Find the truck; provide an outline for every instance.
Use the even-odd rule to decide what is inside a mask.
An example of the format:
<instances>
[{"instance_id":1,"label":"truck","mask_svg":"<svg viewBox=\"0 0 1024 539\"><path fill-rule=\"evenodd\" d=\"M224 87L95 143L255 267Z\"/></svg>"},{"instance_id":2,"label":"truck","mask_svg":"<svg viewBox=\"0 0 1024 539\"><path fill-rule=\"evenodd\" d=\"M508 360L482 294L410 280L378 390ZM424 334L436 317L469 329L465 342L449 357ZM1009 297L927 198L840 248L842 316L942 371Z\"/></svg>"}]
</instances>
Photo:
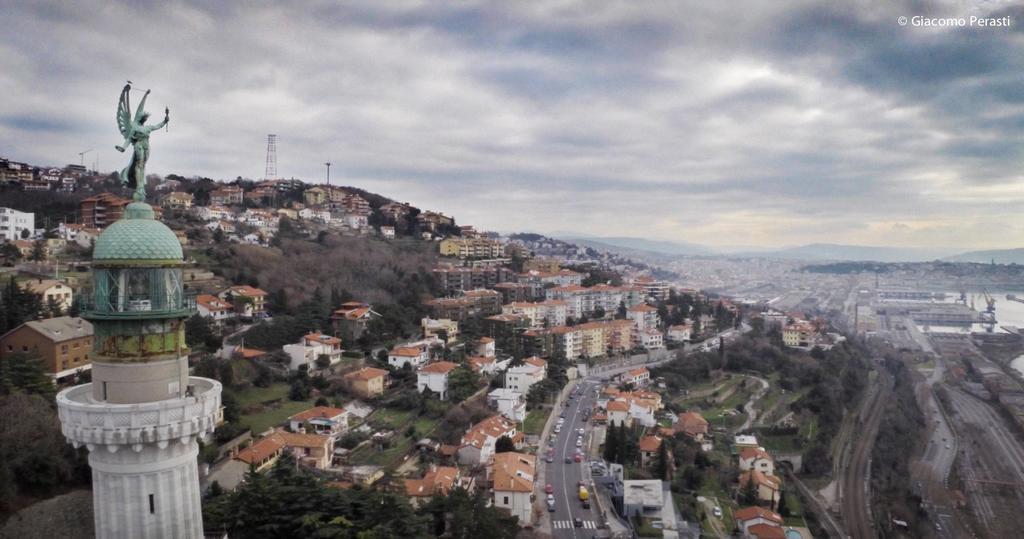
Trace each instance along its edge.
<instances>
[{"instance_id":1,"label":"truck","mask_svg":"<svg viewBox=\"0 0 1024 539\"><path fill-rule=\"evenodd\" d=\"M579 490L579 499L584 502L589 500L589 493L585 486L580 485Z\"/></svg>"}]
</instances>

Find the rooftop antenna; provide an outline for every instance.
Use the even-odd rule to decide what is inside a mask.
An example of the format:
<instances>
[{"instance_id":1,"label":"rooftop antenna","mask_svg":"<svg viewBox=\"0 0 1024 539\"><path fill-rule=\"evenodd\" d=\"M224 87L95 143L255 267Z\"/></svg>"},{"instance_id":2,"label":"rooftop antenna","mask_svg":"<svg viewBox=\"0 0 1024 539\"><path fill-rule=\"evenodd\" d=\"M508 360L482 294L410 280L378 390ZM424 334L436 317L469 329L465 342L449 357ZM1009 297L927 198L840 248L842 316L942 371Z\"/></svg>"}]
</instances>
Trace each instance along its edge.
<instances>
[{"instance_id":1,"label":"rooftop antenna","mask_svg":"<svg viewBox=\"0 0 1024 539\"><path fill-rule=\"evenodd\" d=\"M330 169L331 163L326 161L325 166L326 164L327 174L327 182L326 182L328 189L330 186Z\"/></svg>"}]
</instances>

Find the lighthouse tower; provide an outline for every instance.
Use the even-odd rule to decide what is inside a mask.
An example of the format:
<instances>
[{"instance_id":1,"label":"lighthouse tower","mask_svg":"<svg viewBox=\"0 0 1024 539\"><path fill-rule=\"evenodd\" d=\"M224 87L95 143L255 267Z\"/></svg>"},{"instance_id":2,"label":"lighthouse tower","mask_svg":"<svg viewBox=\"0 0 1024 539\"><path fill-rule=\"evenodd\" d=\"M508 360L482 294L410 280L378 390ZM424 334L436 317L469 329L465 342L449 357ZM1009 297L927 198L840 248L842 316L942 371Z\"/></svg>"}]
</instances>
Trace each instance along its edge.
<instances>
[{"instance_id":1,"label":"lighthouse tower","mask_svg":"<svg viewBox=\"0 0 1024 539\"><path fill-rule=\"evenodd\" d=\"M71 444L88 448L92 473L95 529L97 538L201 538L203 534L197 464L198 440L210 434L221 419L221 384L213 380L189 376L184 328L186 319L194 313L195 301L183 289L181 245L172 231L154 218L154 209L141 201L126 206L123 218L110 225L96 240L93 258L93 289L84 297L83 316L93 324L92 382L63 390L57 396L62 431Z\"/></svg>"}]
</instances>

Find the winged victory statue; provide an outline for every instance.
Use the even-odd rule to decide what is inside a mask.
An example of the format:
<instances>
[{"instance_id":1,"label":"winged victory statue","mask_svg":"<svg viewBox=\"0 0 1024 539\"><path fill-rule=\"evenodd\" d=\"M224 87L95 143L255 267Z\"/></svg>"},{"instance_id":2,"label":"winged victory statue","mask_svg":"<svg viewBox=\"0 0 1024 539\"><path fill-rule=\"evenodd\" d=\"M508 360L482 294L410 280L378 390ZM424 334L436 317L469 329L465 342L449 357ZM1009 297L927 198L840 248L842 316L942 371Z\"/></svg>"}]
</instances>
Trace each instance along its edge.
<instances>
[{"instance_id":1,"label":"winged victory statue","mask_svg":"<svg viewBox=\"0 0 1024 539\"><path fill-rule=\"evenodd\" d=\"M145 201L145 169L149 154L149 134L167 125L169 121L169 108L165 108L165 118L160 123L153 125L144 125L150 114L143 110L150 90L146 90L133 116L131 110L129 99L132 84L130 80L124 87L119 98L117 113L117 119L118 129L124 138L124 142L114 148L123 153L129 144L133 146L133 152L131 160L128 166L121 170L120 179L122 184L131 186L135 191L132 198L136 201Z\"/></svg>"}]
</instances>

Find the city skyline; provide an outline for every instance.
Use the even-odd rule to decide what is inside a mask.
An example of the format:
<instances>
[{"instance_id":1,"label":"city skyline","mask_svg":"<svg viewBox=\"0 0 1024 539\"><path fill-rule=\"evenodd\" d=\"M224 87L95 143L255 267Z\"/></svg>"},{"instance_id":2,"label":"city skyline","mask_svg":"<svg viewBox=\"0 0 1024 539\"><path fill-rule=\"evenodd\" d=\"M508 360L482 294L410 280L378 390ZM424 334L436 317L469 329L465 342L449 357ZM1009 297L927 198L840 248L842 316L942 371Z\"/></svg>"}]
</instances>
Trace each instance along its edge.
<instances>
[{"instance_id":1,"label":"city skyline","mask_svg":"<svg viewBox=\"0 0 1024 539\"><path fill-rule=\"evenodd\" d=\"M119 141L111 113L122 78L153 90L147 106L156 121L163 106L171 108L169 132L156 134L150 172L225 179L262 177L266 134L277 134L279 175L324 182L326 161L333 163L332 184L352 185L452 215L481 229L642 237L707 244L777 247L817 242L906 247L986 249L1018 247L1024 224L1018 209L1024 200L1020 135L1024 125L1022 9L985 4L975 11L955 3L923 7L913 3L866 9L798 3L743 6L646 6L573 4L423 6L391 4L306 5L305 9L208 7L197 4L104 4L100 9L46 4L4 5L3 11L17 31L0 36L0 86L7 97L0 105L0 155L41 165L78 162L78 152L93 148L103 171L122 168L127 159L112 148ZM1011 17L1010 28L901 26L899 17L968 17ZM145 54L133 55L113 36L125 27L148 33L148 40L136 44Z\"/></svg>"}]
</instances>

